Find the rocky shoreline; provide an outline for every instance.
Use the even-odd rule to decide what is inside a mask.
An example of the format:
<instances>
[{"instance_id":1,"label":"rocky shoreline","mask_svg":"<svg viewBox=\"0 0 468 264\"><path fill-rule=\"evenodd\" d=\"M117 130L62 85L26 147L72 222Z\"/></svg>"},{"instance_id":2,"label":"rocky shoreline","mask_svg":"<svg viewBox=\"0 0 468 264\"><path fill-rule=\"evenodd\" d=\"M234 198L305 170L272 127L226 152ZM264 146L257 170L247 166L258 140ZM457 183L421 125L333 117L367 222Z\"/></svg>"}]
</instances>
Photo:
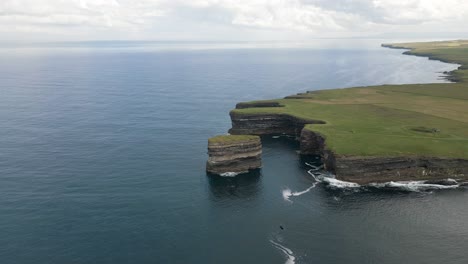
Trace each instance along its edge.
<instances>
[{"instance_id":1,"label":"rocky shoreline","mask_svg":"<svg viewBox=\"0 0 468 264\"><path fill-rule=\"evenodd\" d=\"M420 84L371 86L308 92L290 96L281 99L238 103L236 109L230 112L232 127L228 132L233 135L288 135L299 141L300 154L305 157L312 155L321 157L324 170L335 175L335 180L350 183L354 186L393 183L402 181L419 182L430 184L452 185L456 182L468 182L468 117L465 104L467 99L465 83L468 79L466 49L468 41L459 41L389 44L382 44L383 47L406 50L404 54L427 57L432 59L461 65L456 70L444 73L447 79L459 84ZM228 151L232 146L220 146L212 145L207 170L217 172L212 166L219 165L224 171L237 169L248 170L251 164L258 165L255 160L258 149L251 151L246 148L245 153L252 152L253 160L246 159L244 169L239 159Z\"/></svg>"},{"instance_id":2,"label":"rocky shoreline","mask_svg":"<svg viewBox=\"0 0 468 264\"><path fill-rule=\"evenodd\" d=\"M326 171L335 175L338 180L357 183L363 185L374 183L382 183L394 181L425 181L441 183L449 177L458 181L468 181L468 160L447 158L406 156L382 157L364 156L366 157L337 155L326 146L326 137L305 127L306 124L322 124L326 122L318 120L304 120L285 114L242 114L231 112L232 127L229 133L240 135L246 134L259 135L274 135L281 134L295 137L300 143L300 154L305 156L310 155L319 155ZM241 104L241 108L254 107L259 107L254 103L252 104Z\"/></svg>"},{"instance_id":3,"label":"rocky shoreline","mask_svg":"<svg viewBox=\"0 0 468 264\"><path fill-rule=\"evenodd\" d=\"M239 114L231 110L230 115L232 124L232 128L228 131L231 135L263 135L284 134L299 137L302 130L306 124L325 124L325 122L320 120L313 120L297 118L297 117L286 114ZM240 109L264 107L283 107L276 102L259 102L257 103L240 103L236 105L236 109Z\"/></svg>"}]
</instances>

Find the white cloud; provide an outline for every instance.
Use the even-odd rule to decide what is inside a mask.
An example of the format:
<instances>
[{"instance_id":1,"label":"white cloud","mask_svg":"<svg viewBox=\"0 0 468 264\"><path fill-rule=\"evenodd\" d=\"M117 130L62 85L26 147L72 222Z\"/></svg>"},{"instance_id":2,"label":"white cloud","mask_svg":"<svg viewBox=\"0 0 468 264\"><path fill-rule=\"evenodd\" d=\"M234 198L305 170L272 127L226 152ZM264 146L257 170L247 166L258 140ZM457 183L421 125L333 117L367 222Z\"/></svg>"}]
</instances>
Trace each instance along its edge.
<instances>
[{"instance_id":1,"label":"white cloud","mask_svg":"<svg viewBox=\"0 0 468 264\"><path fill-rule=\"evenodd\" d=\"M395 0L391 1L385 0L374 0L373 3L375 10L379 11L382 15L385 22L395 24L417 24L422 22L437 21L441 22L446 21L463 19L468 13L468 2L461 0Z\"/></svg>"},{"instance_id":2,"label":"white cloud","mask_svg":"<svg viewBox=\"0 0 468 264\"><path fill-rule=\"evenodd\" d=\"M79 32L84 33L91 38L104 34L108 36L123 36L127 33L133 37L156 39L164 32L177 31L183 37L185 29L187 34L201 25L206 29L223 27L230 30L235 29L240 32L246 29L275 30L304 32L318 36L331 33L360 35L381 32L402 32L414 30L441 31L450 24L452 30L466 31L465 26L468 22L468 1L463 0L296 0L1 0L0 5L0 34L7 32L13 33L17 36L31 32L42 32L53 35L59 39L66 39Z\"/></svg>"}]
</instances>

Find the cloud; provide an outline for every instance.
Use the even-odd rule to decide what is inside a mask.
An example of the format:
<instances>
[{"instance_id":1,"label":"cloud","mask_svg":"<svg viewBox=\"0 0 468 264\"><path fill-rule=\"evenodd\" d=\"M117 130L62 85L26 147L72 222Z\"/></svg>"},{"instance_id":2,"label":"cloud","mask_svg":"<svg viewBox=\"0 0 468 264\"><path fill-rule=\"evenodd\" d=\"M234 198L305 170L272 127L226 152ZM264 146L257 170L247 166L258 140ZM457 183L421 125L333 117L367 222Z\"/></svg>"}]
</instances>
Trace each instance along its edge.
<instances>
[{"instance_id":1,"label":"cloud","mask_svg":"<svg viewBox=\"0 0 468 264\"><path fill-rule=\"evenodd\" d=\"M299 1L272 0L270 1L257 0L252 1L248 4L226 5L225 7L233 12L233 18L232 23L238 25L271 28L299 30L309 30L313 31L328 30L338 31L345 30L352 24L365 23L360 17L353 14L324 8L317 5L305 4Z\"/></svg>"},{"instance_id":2,"label":"cloud","mask_svg":"<svg viewBox=\"0 0 468 264\"><path fill-rule=\"evenodd\" d=\"M465 31L464 26L468 21L468 1L461 0L289 0L117 0L1 0L0 5L0 32L12 32L18 35L30 32L45 32L66 38L76 32L84 32L89 35L108 34L114 33L120 35L130 32L139 32L140 36L158 38L159 30L166 31L173 29L179 32L188 32L201 26L217 28L222 27L241 31L244 29L273 30L305 32L317 35L335 33L344 33L368 34L378 32L405 31L412 30L441 30L448 25L455 27L461 31Z\"/></svg>"},{"instance_id":3,"label":"cloud","mask_svg":"<svg viewBox=\"0 0 468 264\"><path fill-rule=\"evenodd\" d=\"M0 18L4 25L17 26L25 25L42 27L53 26L85 26L108 27L118 27L127 26L144 23L145 18L153 16L159 16L163 14L163 10L158 9L156 5L150 5L148 1L128 1L106 0L7 0L3 0L0 4Z\"/></svg>"}]
</instances>

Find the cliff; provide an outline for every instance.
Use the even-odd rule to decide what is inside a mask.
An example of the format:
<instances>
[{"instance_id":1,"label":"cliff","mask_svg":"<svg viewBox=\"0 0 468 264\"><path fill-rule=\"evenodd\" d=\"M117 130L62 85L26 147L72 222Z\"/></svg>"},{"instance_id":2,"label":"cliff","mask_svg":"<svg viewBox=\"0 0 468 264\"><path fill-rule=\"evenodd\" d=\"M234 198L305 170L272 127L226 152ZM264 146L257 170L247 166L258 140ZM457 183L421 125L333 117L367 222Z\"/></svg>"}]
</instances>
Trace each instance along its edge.
<instances>
[{"instance_id":1,"label":"cliff","mask_svg":"<svg viewBox=\"0 0 468 264\"><path fill-rule=\"evenodd\" d=\"M381 183L393 181L435 181L443 179L452 178L458 181L468 181L468 160L463 159L414 156L390 156L386 157L378 156L355 156L339 155L335 153L326 146L326 139L320 134L307 129L303 129L300 138L300 151L302 155L320 155L324 166L324 169L336 175L337 179L344 181L357 183L363 185L373 183Z\"/></svg>"},{"instance_id":2,"label":"cliff","mask_svg":"<svg viewBox=\"0 0 468 264\"><path fill-rule=\"evenodd\" d=\"M450 178L462 182L468 180L468 160L431 157L357 157L335 156L334 161L335 167L328 168L337 175L340 180L354 182L361 184L380 183L394 181L432 181Z\"/></svg>"},{"instance_id":3,"label":"cliff","mask_svg":"<svg viewBox=\"0 0 468 264\"><path fill-rule=\"evenodd\" d=\"M242 135L246 134L261 135L288 134L300 141L300 154L305 155L321 155L325 170L335 174L338 179L362 184L409 180L437 181L443 179L452 178L468 181L468 90L465 83L468 78L468 41L443 42L383 45L387 47L411 49L404 54L424 56L434 59L461 64L457 70L450 73L451 77L456 76L458 83L413 84L370 86L305 92L280 99L240 103L230 113L232 123L231 134Z\"/></svg>"},{"instance_id":4,"label":"cliff","mask_svg":"<svg viewBox=\"0 0 468 264\"><path fill-rule=\"evenodd\" d=\"M237 135L243 135L247 134L256 135L262 135L285 134L299 137L302 130L306 124L324 124L325 122L318 120L307 119L299 118L289 114L273 113L269 114L265 113L258 114L254 113L250 114L238 113L235 111L231 111L230 114L232 125L232 127L229 131L230 134ZM253 103L240 103L236 105L236 109L261 108L273 108L271 107L279 108L284 107L277 102L255 102Z\"/></svg>"},{"instance_id":5,"label":"cliff","mask_svg":"<svg viewBox=\"0 0 468 264\"><path fill-rule=\"evenodd\" d=\"M320 120L300 118L288 113L281 112L275 113L267 110L276 108L280 109L294 100L301 100L296 98L290 99L284 99L279 103L266 102L262 104L257 102L237 104L237 108L242 111L231 111L232 127L229 131L234 134L250 134L261 135L284 134L294 136L300 143L300 155L320 155L326 171L336 174L337 179L361 184L378 183L394 181L416 180L429 181L451 178L461 181L468 180L468 159L419 155L410 154L406 155L389 154L385 155L360 155L358 150L372 149L372 144L377 145L382 142L391 141L379 136L375 139L367 136L359 143L362 149L352 149L357 154L341 153L336 150L336 146L331 147L326 144L330 141L325 134L318 131L320 127L326 123ZM413 144L417 147L423 145L416 141L421 135L426 141L427 137L433 144L428 146L424 146L425 150L435 146L434 142L443 140L438 129L425 129L410 127L410 131L417 136L408 145ZM466 144L461 144L455 148L450 149L453 153L458 148L462 153L466 153ZM258 109L262 109L258 112L244 112ZM354 136L354 132L342 134ZM400 137L399 141L404 140Z\"/></svg>"},{"instance_id":6,"label":"cliff","mask_svg":"<svg viewBox=\"0 0 468 264\"><path fill-rule=\"evenodd\" d=\"M250 170L261 168L261 161L262 147L260 137L256 136L246 135L240 136L227 135L223 136L218 136L208 139L208 153L209 157L206 166L207 173L222 175L234 175L247 172Z\"/></svg>"}]
</instances>

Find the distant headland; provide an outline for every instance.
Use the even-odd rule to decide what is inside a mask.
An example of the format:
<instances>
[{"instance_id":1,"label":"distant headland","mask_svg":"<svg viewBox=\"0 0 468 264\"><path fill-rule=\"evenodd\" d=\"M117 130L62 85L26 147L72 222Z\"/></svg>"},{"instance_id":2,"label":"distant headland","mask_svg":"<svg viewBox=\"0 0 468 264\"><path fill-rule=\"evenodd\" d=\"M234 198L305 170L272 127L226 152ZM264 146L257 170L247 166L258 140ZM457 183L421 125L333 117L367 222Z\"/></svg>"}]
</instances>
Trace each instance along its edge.
<instances>
[{"instance_id":1,"label":"distant headland","mask_svg":"<svg viewBox=\"0 0 468 264\"><path fill-rule=\"evenodd\" d=\"M290 96L280 99L240 103L230 112L232 127L229 132L233 135L265 135L284 134L295 136L300 142L300 155L320 155L325 170L336 175L337 179L362 184L379 183L393 181L426 181L450 184L455 184L455 181L442 181L448 178L461 182L468 181L468 41L451 41L416 43L382 44L385 48L407 49L404 54L428 57L428 58L461 65L457 70L447 73L447 78L454 83L431 84L387 85L316 91L308 92Z\"/></svg>"}]
</instances>

